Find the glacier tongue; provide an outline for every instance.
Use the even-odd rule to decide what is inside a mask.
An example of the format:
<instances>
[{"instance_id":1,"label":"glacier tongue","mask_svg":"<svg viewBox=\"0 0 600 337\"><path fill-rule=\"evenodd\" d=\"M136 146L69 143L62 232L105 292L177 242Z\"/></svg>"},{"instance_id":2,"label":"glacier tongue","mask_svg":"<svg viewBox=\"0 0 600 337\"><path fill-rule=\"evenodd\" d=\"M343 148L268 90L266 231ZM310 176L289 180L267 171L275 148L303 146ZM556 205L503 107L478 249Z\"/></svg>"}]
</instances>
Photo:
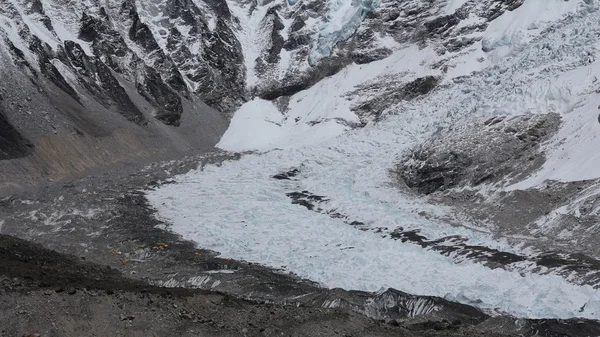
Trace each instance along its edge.
<instances>
[{"instance_id":1,"label":"glacier tongue","mask_svg":"<svg viewBox=\"0 0 600 337\"><path fill-rule=\"evenodd\" d=\"M530 39L509 39L515 33L503 24L524 19L522 11L514 11L491 27L486 36L519 45L500 55L482 52L480 43L468 52L455 56L456 70L434 67L440 58L432 47L408 47L394 53L388 58L366 64L354 64L289 98L286 114L279 114L272 102L257 100L246 103L233 119L230 129L221 141L220 147L230 151L273 150L267 153L247 155L236 161L213 165L177 178L176 182L149 193L148 198L162 217L172 223L174 231L206 248L215 250L227 257L256 262L295 273L328 286L375 291L386 285L415 294L440 296L525 317L582 317L595 318L600 311L600 291L591 285L577 285L556 274L537 274L526 270L492 269L472 261L457 261L430 250L392 240L374 231L361 231L339 219L292 204L286 194L307 191L327 197L330 208L355 219L360 219L367 228L418 230L430 237L460 236L477 245L525 254L530 252L508 244L465 220L464 227L453 227L443 221L421 216L421 212L445 215L446 210L401 192L393 186L388 175L396 160L395 156L417 144L439 128L474 116L487 117L496 115L556 112L572 125L575 117L587 122L598 117L591 104L581 105L579 101L597 79L600 69L597 63L589 63L587 50L598 44L597 23L600 13L592 11L554 23L554 29L543 29L545 22L519 27L518 36L525 30L538 36ZM404 83L428 76L444 78L448 81L421 99L387 102L386 116L381 121L341 134L337 128L326 137L310 128L330 121L354 122L357 117L352 110L354 104L390 97L384 89L395 89L394 83ZM377 3L331 3L335 9L322 27L311 55L314 61L329 54L335 44L359 25L362 19ZM296 167L300 173L292 179L279 182L270 176ZM581 1L567 4L551 1L562 10L552 21L571 13ZM595 128L589 130L587 141L598 138ZM248 122L254 129L255 134L248 134ZM572 86L576 78L582 85ZM501 58L502 62L493 62L495 57ZM542 6L542 1L529 1ZM555 6L545 12L554 12Z\"/></svg>"},{"instance_id":2,"label":"glacier tongue","mask_svg":"<svg viewBox=\"0 0 600 337\"><path fill-rule=\"evenodd\" d=\"M329 12L325 19L321 22L320 27L317 31L317 36L311 48L309 56L309 64L314 65L320 60L331 55L331 53L335 45L346 40L351 37L358 28L367 14L377 8L380 4L382 0L329 0Z\"/></svg>"},{"instance_id":3,"label":"glacier tongue","mask_svg":"<svg viewBox=\"0 0 600 337\"><path fill-rule=\"evenodd\" d=\"M489 268L473 262L458 264L450 258L418 246L384 238L372 231L361 231L338 220L291 203L285 193L307 189L331 197L332 206L345 213L362 215L369 226L421 226L429 232L444 233L443 224L429 223L411 211L414 201L381 185L386 168L377 164L382 149L365 139L359 142L361 135L348 135L318 146L286 151L272 151L262 155L248 155L237 161L224 163L220 166L211 165L178 178L176 184L166 185L148 195L149 200L163 218L172 223L172 230L208 249L220 252L224 258L241 259L288 271L330 287L374 291L386 286L421 295L436 295L491 309L497 308L521 317L544 318L594 317L600 309L600 293L591 286L577 286L556 275L521 274L516 271ZM300 167L299 181L279 181L269 177L290 167ZM373 136L386 136L385 132L374 131ZM395 200L395 204L381 200L385 197ZM403 123L398 121L394 126L399 128ZM455 233L470 234L456 229ZM365 182L373 182L376 186L370 186ZM488 245L495 244L488 238Z\"/></svg>"}]
</instances>

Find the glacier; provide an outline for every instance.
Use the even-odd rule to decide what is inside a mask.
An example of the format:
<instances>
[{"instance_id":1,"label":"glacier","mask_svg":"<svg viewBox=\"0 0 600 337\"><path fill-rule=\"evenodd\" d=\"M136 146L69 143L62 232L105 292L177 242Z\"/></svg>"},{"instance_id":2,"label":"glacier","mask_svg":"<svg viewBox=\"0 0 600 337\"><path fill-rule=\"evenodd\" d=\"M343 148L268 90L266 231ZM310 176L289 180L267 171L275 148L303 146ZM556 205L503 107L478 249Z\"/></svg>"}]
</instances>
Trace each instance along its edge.
<instances>
[{"instance_id":1,"label":"glacier","mask_svg":"<svg viewBox=\"0 0 600 337\"><path fill-rule=\"evenodd\" d=\"M373 291L388 287L420 295L433 295L521 317L538 318L596 317L600 311L600 292L595 284L576 284L556 273L539 274L526 269L492 269L473 261L460 261L417 246L395 241L386 236L395 229L417 230L429 237L462 236L473 244L529 255L528 250L498 238L465 218L460 226L451 226L442 220L450 211L398 190L388 174L400 154L421 142L441 127L474 117L554 112L560 114L566 126L559 132L575 145L565 149L562 137L550 145L548 161L539 173L525 183L533 186L544 178L568 180L576 178L571 171L589 178L599 178L598 159L593 149L600 147L600 129L596 126L600 96L590 96L600 74L600 65L589 56L600 44L599 13L581 1L530 1L530 5L541 15L532 18L522 11L507 12L491 23L484 35L509 47L499 52L483 52L481 43L456 57L447 72L434 67L440 58L432 47L406 47L381 60L362 65L352 64L338 73L291 97L286 111L281 113L273 103L258 99L248 102L235 114L230 127L219 144L222 149L235 152L256 150L238 160L207 166L176 178L174 182L147 193L148 199L157 210L160 218L172 224L172 230L203 247L219 252L224 257L259 263L316 281L327 287ZM406 82L426 76L442 77L442 85L424 98L390 105L381 121L358 128L323 128L329 121L348 126L359 120L350 107L366 98L352 93L360 86L388 83L390 76L399 76ZM329 54L335 44L352 31L375 2L366 3L336 3L341 8L329 22L337 22L322 30L312 55L314 61ZM381 232L359 230L342 221L291 203L286 194L295 191L309 191L327 198L329 207L374 229L386 228ZM300 173L293 181L274 180L271 175L297 168ZM420 216L423 211L440 216L432 218ZM564 171L556 168L566 164Z\"/></svg>"},{"instance_id":2,"label":"glacier","mask_svg":"<svg viewBox=\"0 0 600 337\"><path fill-rule=\"evenodd\" d=\"M360 26L367 14L379 7L381 0L329 0L328 4L329 10L327 15L320 24L317 30L317 35L313 44L312 44L309 56L309 64L314 65L320 60L331 55L333 49L337 44L346 40L351 37Z\"/></svg>"}]
</instances>

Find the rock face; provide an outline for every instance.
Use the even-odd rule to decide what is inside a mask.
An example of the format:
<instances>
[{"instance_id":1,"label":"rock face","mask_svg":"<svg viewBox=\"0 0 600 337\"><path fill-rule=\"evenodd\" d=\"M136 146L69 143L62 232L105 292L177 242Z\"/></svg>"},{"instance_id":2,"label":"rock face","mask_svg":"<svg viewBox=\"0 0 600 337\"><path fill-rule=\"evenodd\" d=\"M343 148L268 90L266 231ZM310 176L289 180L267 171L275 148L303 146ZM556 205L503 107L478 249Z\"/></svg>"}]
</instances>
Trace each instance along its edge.
<instances>
[{"instance_id":1,"label":"rock face","mask_svg":"<svg viewBox=\"0 0 600 337\"><path fill-rule=\"evenodd\" d=\"M33 75L40 73L74 98L78 95L73 84L64 77L70 77L81 85L97 100L106 103L106 98L117 94L117 102L109 103L119 105L122 110L136 110L125 100L114 76L135 86L139 94L146 98L155 110L153 116L169 125L178 125L183 109L182 99L198 98L220 111L231 112L240 104L244 91L243 86L244 78L240 45L231 29L233 19L224 0L205 3L191 1L174 0L148 4L132 0L111 2L108 6L95 0L83 3L57 0L44 3L24 0L16 2L0 1L0 14L7 23L1 27L2 44L8 47L13 53L12 59L31 69ZM139 116L126 116L136 123L143 123L143 119ZM57 68L56 61L61 63Z\"/></svg>"},{"instance_id":2,"label":"rock face","mask_svg":"<svg viewBox=\"0 0 600 337\"><path fill-rule=\"evenodd\" d=\"M0 110L0 160L3 160L19 158L27 156L31 154L33 150L33 145L27 140L8 122L1 109Z\"/></svg>"},{"instance_id":3,"label":"rock face","mask_svg":"<svg viewBox=\"0 0 600 337\"><path fill-rule=\"evenodd\" d=\"M372 117L379 118L385 109L389 108L390 105L394 105L404 101L408 101L427 94L434 89L438 85L439 79L433 76L427 76L407 82L400 78L389 78L388 81L381 81L358 87L352 94L359 97L363 96L368 98L350 107L354 112L366 122Z\"/></svg>"},{"instance_id":4,"label":"rock face","mask_svg":"<svg viewBox=\"0 0 600 337\"><path fill-rule=\"evenodd\" d=\"M484 182L493 183L501 180L508 181L525 176L544 163L544 156L539 150L540 145L558 130L561 117L557 114L525 115L510 118L496 117L483 121L472 122L450 129L440 131L431 139L414 150L406 156L398 168L399 177L410 187L421 193L426 194L455 187L468 186L476 186Z\"/></svg>"},{"instance_id":5,"label":"rock face","mask_svg":"<svg viewBox=\"0 0 600 337\"><path fill-rule=\"evenodd\" d=\"M0 6L0 127L2 134L0 149L0 189L20 189L25 182L69 177L92 168L141 157L167 156L212 148L227 126L227 116L242 102L244 76L240 67L242 57L240 47L230 27L232 18L225 2L214 1L200 10L193 1L164 1L152 6L131 0L106 3L57 0L43 2L31 0L8 1L2 0Z\"/></svg>"},{"instance_id":6,"label":"rock face","mask_svg":"<svg viewBox=\"0 0 600 337\"><path fill-rule=\"evenodd\" d=\"M341 20L341 16L353 14L351 10L335 8L335 4L320 0L308 0L300 2L290 2L283 4L272 2L240 2L235 5L235 13L240 18L242 25L251 26L253 22L259 22L260 29L242 29L240 36L247 72L247 87L251 94L267 99L290 95L308 87L325 77L337 72L350 63L364 64L382 59L390 55L393 51L417 44L423 47L431 44L439 55L459 51L481 40L481 35L490 21L507 11L514 10L522 4L523 0L508 0L467 1L453 13L446 10L447 1L412 0L400 2L387 0L363 2L357 11L363 20L360 25L352 25L352 19ZM345 35L345 30L352 33L345 39L331 39L330 44L323 46L325 37L334 33ZM318 58L312 56L317 52L323 54L322 48L328 52ZM326 12L330 18L330 23L322 18Z\"/></svg>"},{"instance_id":7,"label":"rock face","mask_svg":"<svg viewBox=\"0 0 600 337\"><path fill-rule=\"evenodd\" d=\"M130 0L116 1L105 4L98 1L75 2L66 0L39 1L25 0L14 1L2 0L0 4L0 13L5 23L0 28L3 46L10 50L13 63L18 63L32 76L42 75L76 100L81 94L90 95L101 104L110 106L135 123L144 124L145 120L136 104L126 97L122 82L128 82L152 107L152 116L166 124L176 126L180 124L184 101L197 98L225 114L230 114L247 99L253 96L269 99L290 95L311 86L321 79L337 72L349 63L368 63L387 57L393 50L415 43L435 45L437 52L456 51L478 40L474 33L485 28L486 22L506 11L515 9L523 1L468 1L453 13L444 13L445 1L408 0L399 5L390 0L364 2L349 9L321 0L273 2L210 0L165 0L149 2ZM479 18L478 24L457 26L472 13ZM332 22L324 21L323 16L331 17ZM83 85L85 93L76 89ZM320 57L313 57L318 50Z\"/></svg>"}]
</instances>

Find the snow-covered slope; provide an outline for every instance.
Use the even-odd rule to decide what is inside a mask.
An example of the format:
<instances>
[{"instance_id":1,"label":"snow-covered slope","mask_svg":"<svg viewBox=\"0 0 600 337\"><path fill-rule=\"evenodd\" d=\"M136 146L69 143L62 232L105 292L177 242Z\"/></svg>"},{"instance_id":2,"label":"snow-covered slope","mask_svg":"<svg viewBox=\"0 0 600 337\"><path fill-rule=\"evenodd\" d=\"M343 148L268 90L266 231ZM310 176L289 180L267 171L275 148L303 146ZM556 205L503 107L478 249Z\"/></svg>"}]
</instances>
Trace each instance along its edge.
<instances>
[{"instance_id":1,"label":"snow-covered slope","mask_svg":"<svg viewBox=\"0 0 600 337\"><path fill-rule=\"evenodd\" d=\"M260 1L228 1L233 15L239 19L240 25L235 31L244 52L247 80L246 85L251 95L271 100L281 96L288 96L311 86L323 78L336 73L351 63L363 64L382 59L401 49L415 45L422 47L431 46L438 55L450 54L440 57L438 67L442 68L448 58L483 39L482 33L490 22L506 11L514 10L522 4L522 0L446 1L409 0L400 2L384 0L352 1L316 0L282 2Z\"/></svg>"},{"instance_id":2,"label":"snow-covered slope","mask_svg":"<svg viewBox=\"0 0 600 337\"><path fill-rule=\"evenodd\" d=\"M389 47L389 52L367 62L353 62L307 89L273 101L257 98L245 104L237 111L219 146L230 151L259 150L236 161L191 172L147 195L149 199L176 232L228 257L266 264L335 287L371 290L390 287L417 294L434 295L526 317L596 317L600 308L598 253L582 251L577 237L560 251L551 231L530 235L529 218L515 211L523 200L508 204L509 191L541 186L546 178L568 181L600 178L593 149L600 129L597 119L600 96L596 90L599 67L594 58L598 44L600 13L594 1L523 1L463 1L405 2L399 13L384 1L365 20L354 37L367 30L382 38L376 45ZM489 165L489 158L506 155L516 174L503 171L474 183L467 175ZM425 197L412 190L402 172L419 171L424 180L436 178L436 186ZM509 226L496 219L477 217L464 209L490 206L517 216ZM375 29L375 22L404 18L401 32ZM559 198L552 205L583 202L573 198L584 191L587 199L598 189L574 189L574 193ZM530 207L538 211L547 209L541 200ZM407 19L409 9L421 8L415 18ZM595 224L579 224L583 230L593 230ZM535 198L530 189L519 193ZM520 165L534 160L536 165Z\"/></svg>"}]
</instances>

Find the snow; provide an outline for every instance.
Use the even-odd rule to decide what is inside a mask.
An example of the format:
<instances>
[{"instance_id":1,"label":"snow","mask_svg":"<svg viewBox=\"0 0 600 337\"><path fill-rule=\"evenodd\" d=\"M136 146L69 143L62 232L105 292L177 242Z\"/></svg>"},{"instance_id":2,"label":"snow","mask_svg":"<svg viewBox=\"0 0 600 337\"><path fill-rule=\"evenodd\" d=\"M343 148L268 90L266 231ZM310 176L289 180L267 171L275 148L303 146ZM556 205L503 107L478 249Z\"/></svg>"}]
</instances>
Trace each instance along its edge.
<instances>
[{"instance_id":1,"label":"snow","mask_svg":"<svg viewBox=\"0 0 600 337\"><path fill-rule=\"evenodd\" d=\"M245 104L237 111L230 124L230 126L220 141L218 146L226 150L240 151L270 149L275 142L282 136L283 132L281 128L282 115L272 103L264 100L256 99Z\"/></svg>"},{"instance_id":2,"label":"snow","mask_svg":"<svg viewBox=\"0 0 600 337\"><path fill-rule=\"evenodd\" d=\"M195 5L199 8L204 15L209 29L213 32L217 27L217 15L214 11L206 2L199 0L192 0Z\"/></svg>"},{"instance_id":3,"label":"snow","mask_svg":"<svg viewBox=\"0 0 600 337\"><path fill-rule=\"evenodd\" d=\"M24 55L27 61L35 67L37 67L37 62L34 62L34 58L32 54L24 44L19 35L18 30L18 26L15 21L5 17L0 16L0 34L4 35L15 47L24 52Z\"/></svg>"},{"instance_id":4,"label":"snow","mask_svg":"<svg viewBox=\"0 0 600 337\"><path fill-rule=\"evenodd\" d=\"M383 74L402 73L407 80L415 77L417 73L422 74L436 73L424 68L419 62L435 55L433 50L428 48L409 47L383 60L363 65L351 65L334 76L326 78L312 87L293 96L289 103L288 111L282 113L271 103L257 98L243 105L235 114L228 129L217 146L227 151L264 151L276 148L286 148L317 143L327 139L336 137L349 129L349 125L360 123L360 119L349 109L355 100L347 97L348 92L352 91L356 86L372 80Z\"/></svg>"},{"instance_id":5,"label":"snow","mask_svg":"<svg viewBox=\"0 0 600 337\"><path fill-rule=\"evenodd\" d=\"M493 236L467 220L461 227L453 227L440 220L419 215L423 211L440 215L447 211L396 189L389 173L399 155L425 139L439 128L473 117L557 112L565 119L560 133L548 147L548 160L540 172L526 183L532 187L547 178L576 179L599 176L600 159L595 155L598 144L599 67L592 57L598 45L600 11L574 11L578 2L527 0L529 11L539 12L542 20L553 20L552 29L514 30L505 25L514 23L526 28L539 21L519 11L507 12L484 32L490 41L505 41L509 52L481 54L474 52L457 55L455 74L470 75L457 81L447 81L424 98L389 106L381 122L346 131L316 129L321 123L334 122L344 127L359 120L351 110L352 104L361 100L380 97L353 93L360 85L388 84L390 76L396 76L407 82L418 77L441 74L431 67L440 59L431 48L404 48L385 59L364 65L351 65L342 71L291 97L287 110L281 111L270 102L255 100L244 105L236 114L219 147L233 151L258 150L262 153L245 155L240 160L211 165L178 177L175 182L148 193L148 198L162 219L172 223L172 230L202 247L220 252L224 257L245 260L292 272L330 287L376 291L383 287L391 287L414 294L434 295L487 308L495 308L522 317L543 318L596 317L600 312L600 292L591 285L576 285L555 274L540 275L521 269L510 270L492 269L471 261L461 261L415 245L392 240L387 235L396 228L417 229L430 239L459 234L470 243L525 254L530 253ZM359 230L339 220L292 203L285 193L306 190L330 199L323 207L364 223L368 229L384 228L381 232ZM270 176L297 167L301 173L290 181L275 180ZM477 72L468 73L469 65L476 66Z\"/></svg>"},{"instance_id":6,"label":"snow","mask_svg":"<svg viewBox=\"0 0 600 337\"><path fill-rule=\"evenodd\" d=\"M444 13L447 15L452 14L470 0L449 0L444 10Z\"/></svg>"},{"instance_id":7,"label":"snow","mask_svg":"<svg viewBox=\"0 0 600 337\"><path fill-rule=\"evenodd\" d=\"M52 25L57 35L61 41L71 41L75 42L81 46L86 55L90 56L94 55L92 51L89 43L79 39L76 35L71 32L61 23L57 21L52 21Z\"/></svg>"},{"instance_id":8,"label":"snow","mask_svg":"<svg viewBox=\"0 0 600 337\"><path fill-rule=\"evenodd\" d=\"M346 158L356 158L329 143L317 148L307 148L300 159L298 152L273 151L263 155L246 156L239 161L226 163L221 167L214 166L177 178L177 184L167 185L149 195L149 199L163 217L173 223L173 230L203 247L220 252L226 258L242 259L284 269L331 287L372 291L388 286L416 294L444 296L469 303L480 299L482 307L502 309L518 316L535 317L567 317L578 316L593 317L599 308L600 293L589 286L574 286L558 276L529 275L522 277L519 273L489 268L473 263L456 264L452 259L410 244L403 244L370 232L359 231L337 219L310 211L300 206L291 204L284 192L306 189L316 190L323 183L322 190L332 191L327 196L339 201L335 205L338 210L349 213L351 206L370 223L389 226L417 221L422 224L424 220L386 203L368 202L370 191L363 191L360 182L371 167L360 167L376 157L363 153L367 158L353 167ZM281 170L301 163L304 183L283 183L268 176ZM586 311L581 313L577 310L587 303ZM348 144L357 145L350 139L344 139ZM330 151L324 151L327 144L332 147ZM341 140L334 145L340 147Z\"/></svg>"},{"instance_id":9,"label":"snow","mask_svg":"<svg viewBox=\"0 0 600 337\"><path fill-rule=\"evenodd\" d=\"M283 148L297 146L301 144L308 145L319 143L323 140L342 133L348 129L332 120L318 124L313 127L303 123L299 124L288 121L271 102L262 100L258 98L243 105L236 113L228 129L217 146L225 150L242 152L255 150L264 151L276 148Z\"/></svg>"},{"instance_id":10,"label":"snow","mask_svg":"<svg viewBox=\"0 0 600 337\"><path fill-rule=\"evenodd\" d=\"M207 23L208 27L211 31L215 31L215 30L217 27L217 20L216 16L212 15L207 15Z\"/></svg>"},{"instance_id":11,"label":"snow","mask_svg":"<svg viewBox=\"0 0 600 337\"><path fill-rule=\"evenodd\" d=\"M450 56L448 64L449 68L447 75L443 80L444 83L451 82L454 78L467 75L503 61L514 52L520 52L522 48L554 22L566 16L575 14L585 6L582 0L572 1L548 0L528 0L522 6L511 12L505 13L491 22L483 34L477 33L463 37L482 38L481 46L477 44L477 48L471 48L467 50L466 55L453 59L453 55ZM482 18L470 12L469 17L461 21L457 28L483 23ZM450 14L468 1L465 0L452 0L447 4L445 13Z\"/></svg>"},{"instance_id":12,"label":"snow","mask_svg":"<svg viewBox=\"0 0 600 337\"><path fill-rule=\"evenodd\" d=\"M268 6L256 6L252 11L249 5L245 7L241 2L231 1L227 3L233 16L237 17L240 21L239 26L234 30L237 38L241 45L244 58L244 65L246 69L246 81L248 89L253 87L260 81L255 70L255 61L260 55L265 46L267 46L270 40L269 31L264 28L261 22L269 8Z\"/></svg>"},{"instance_id":13,"label":"snow","mask_svg":"<svg viewBox=\"0 0 600 337\"><path fill-rule=\"evenodd\" d=\"M43 43L47 43L52 49L57 50L60 45L65 41L72 41L78 43L87 55L91 56L93 54L88 43L77 38L77 28L75 29L75 33L66 26L72 27L74 25L66 25L68 15L64 15L64 11L57 15L52 15L51 24L54 31L49 31L42 22L39 14L35 13L29 15L25 13L24 9L15 1L10 1L19 15L19 19L28 27L32 35L37 36ZM23 48L21 38L16 30L17 25L16 22L5 17L0 17L0 22L12 43L27 54L27 48ZM43 6L50 15L56 9L53 7L55 4L44 1ZM78 19L72 17L68 18L78 23ZM37 62L30 62L34 64Z\"/></svg>"},{"instance_id":14,"label":"snow","mask_svg":"<svg viewBox=\"0 0 600 337\"><path fill-rule=\"evenodd\" d=\"M466 56L453 61L449 62L449 68L445 78L443 79L443 83L452 83L455 78L463 76L467 76L474 72L483 70L486 67L490 65L490 63L486 58L487 55L479 48L470 51ZM475 61L479 59L482 62Z\"/></svg>"},{"instance_id":15,"label":"snow","mask_svg":"<svg viewBox=\"0 0 600 337\"><path fill-rule=\"evenodd\" d=\"M50 61L57 69L63 76L67 82L71 85L73 89L77 94L81 94L78 89L80 86L80 84L78 76L67 66L57 59L54 59Z\"/></svg>"},{"instance_id":16,"label":"snow","mask_svg":"<svg viewBox=\"0 0 600 337\"><path fill-rule=\"evenodd\" d=\"M486 49L494 50L495 58L500 58L508 53L512 50L526 43L535 36L539 34L539 30L544 26L544 23L555 21L570 13L575 13L577 9L581 6L582 1L544 0L527 0L518 8L507 15L503 15L491 22L484 35L483 44Z\"/></svg>"},{"instance_id":17,"label":"snow","mask_svg":"<svg viewBox=\"0 0 600 337\"><path fill-rule=\"evenodd\" d=\"M26 15L22 15L22 19L24 23L28 26L32 34L38 37L43 43L47 43L51 48L55 50L61 42L57 37L44 26L41 22L37 22L32 20Z\"/></svg>"},{"instance_id":18,"label":"snow","mask_svg":"<svg viewBox=\"0 0 600 337\"><path fill-rule=\"evenodd\" d=\"M563 88L563 93L567 92L572 96L578 97L573 103L564 105L556 104L557 108L564 113L564 125L551 143L546 146L547 158L542 169L528 179L508 187L506 190L525 189L537 186L547 180L554 180L566 182L586 180L600 178L600 154L597 150L600 146L600 128L599 119L600 95L589 95L590 88L600 88L598 80L600 76L600 65L597 61L588 66L568 72L552 81ZM552 92L554 97L563 98L562 103L566 95L560 93Z\"/></svg>"}]
</instances>

